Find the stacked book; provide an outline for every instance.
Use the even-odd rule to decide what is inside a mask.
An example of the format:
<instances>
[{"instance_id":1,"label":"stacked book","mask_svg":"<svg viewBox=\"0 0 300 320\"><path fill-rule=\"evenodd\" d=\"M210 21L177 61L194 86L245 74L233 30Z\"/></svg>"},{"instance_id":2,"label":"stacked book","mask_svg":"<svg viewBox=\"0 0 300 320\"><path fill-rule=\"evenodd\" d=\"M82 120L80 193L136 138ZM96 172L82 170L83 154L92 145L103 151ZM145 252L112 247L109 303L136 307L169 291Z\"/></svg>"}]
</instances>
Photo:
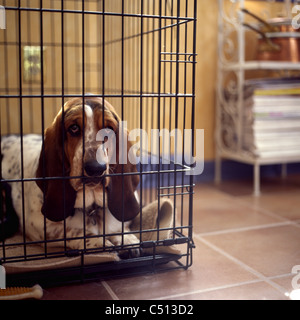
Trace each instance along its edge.
<instances>
[{"instance_id":1,"label":"stacked book","mask_svg":"<svg viewBox=\"0 0 300 320\"><path fill-rule=\"evenodd\" d=\"M264 79L247 81L246 89L252 88L252 94L250 98L251 103L249 105L249 96L245 97L244 112L244 126L243 147L257 157L263 158L282 157L300 157L300 78L281 78L279 79Z\"/></svg>"}]
</instances>

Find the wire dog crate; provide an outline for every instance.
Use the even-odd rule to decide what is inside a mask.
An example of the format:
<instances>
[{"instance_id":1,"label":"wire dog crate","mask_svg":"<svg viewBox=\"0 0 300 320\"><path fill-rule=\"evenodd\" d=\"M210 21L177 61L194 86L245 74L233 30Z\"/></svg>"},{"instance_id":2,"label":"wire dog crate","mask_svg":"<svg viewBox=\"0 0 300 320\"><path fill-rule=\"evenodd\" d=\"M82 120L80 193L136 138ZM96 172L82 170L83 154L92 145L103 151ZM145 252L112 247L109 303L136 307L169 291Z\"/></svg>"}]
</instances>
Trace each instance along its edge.
<instances>
[{"instance_id":1,"label":"wire dog crate","mask_svg":"<svg viewBox=\"0 0 300 320\"><path fill-rule=\"evenodd\" d=\"M85 244L89 236L82 236L83 247L77 250L70 250L66 245L66 239L47 240L46 231L44 239L37 241L28 240L25 227L15 235L0 242L0 262L6 269L9 283L39 282L47 284L88 279L127 272L155 271L189 267L192 263L193 240L192 236L193 194L193 175L187 174L192 168L183 162L185 152L193 153L194 143L196 38L196 22L197 0L90 0L86 1L36 0L3 0L1 4L5 8L6 28L0 31L0 78L1 138L13 134L20 136L20 167L24 167L23 158L24 151L23 140L26 134L39 134L44 141L44 130L50 126L57 113L68 100L74 98L88 99L91 95L107 100L116 110L122 121L126 121L128 131L138 128L147 137L139 136L139 147L144 160L137 164L136 175L140 178L137 190L140 201L140 211L137 230L130 229L130 233L134 234L141 240L129 248L122 240L118 246L89 249ZM25 177L22 170L19 178L7 179L1 165L1 189L6 185L21 184L21 196L26 198L25 184L37 182L35 177ZM142 222L150 205L156 208L155 225L142 228ZM192 133L190 144L173 135L167 135L175 129L181 130L190 129ZM164 226L162 205L167 198L169 207L169 222ZM5 212L8 194L1 192L1 212ZM135 258L125 254L133 247L143 252ZM154 128L160 134L156 146L151 133ZM21 199L22 209L22 219L26 219L25 199ZM119 258L99 261L107 253ZM2 228L6 214L1 214ZM124 224L119 235L124 238ZM170 142L166 145L165 133ZM98 237L109 237L108 233ZM107 176L114 176L113 172Z\"/></svg>"}]
</instances>

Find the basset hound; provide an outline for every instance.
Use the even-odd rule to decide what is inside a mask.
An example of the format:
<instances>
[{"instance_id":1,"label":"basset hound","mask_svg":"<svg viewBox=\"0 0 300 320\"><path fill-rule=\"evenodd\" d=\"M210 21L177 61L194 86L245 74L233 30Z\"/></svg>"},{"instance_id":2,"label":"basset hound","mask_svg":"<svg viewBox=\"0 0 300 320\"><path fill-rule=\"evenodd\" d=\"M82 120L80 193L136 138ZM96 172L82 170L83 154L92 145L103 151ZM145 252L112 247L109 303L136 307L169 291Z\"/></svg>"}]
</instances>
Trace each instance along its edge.
<instances>
[{"instance_id":1,"label":"basset hound","mask_svg":"<svg viewBox=\"0 0 300 320\"><path fill-rule=\"evenodd\" d=\"M11 182L13 206L18 215L20 223L20 229L25 231L26 237L33 241L51 241L46 245L64 245L71 249L109 248L113 246L138 244L139 240L134 234L129 233L128 224L139 212L140 207L137 195L135 191L139 182L136 166L127 160L127 164L118 163L119 153L120 118L113 107L107 101L93 96L84 98L75 98L66 102L55 118L51 126L45 130L44 139L39 135L32 134L21 136L10 135L1 138L2 168L2 177L7 180L16 180ZM107 137L97 142L96 135L102 129L115 133L115 146L111 146L104 143ZM109 148L115 148L115 164L111 162ZM127 139L127 152L131 145L125 132Z\"/></svg>"}]
</instances>

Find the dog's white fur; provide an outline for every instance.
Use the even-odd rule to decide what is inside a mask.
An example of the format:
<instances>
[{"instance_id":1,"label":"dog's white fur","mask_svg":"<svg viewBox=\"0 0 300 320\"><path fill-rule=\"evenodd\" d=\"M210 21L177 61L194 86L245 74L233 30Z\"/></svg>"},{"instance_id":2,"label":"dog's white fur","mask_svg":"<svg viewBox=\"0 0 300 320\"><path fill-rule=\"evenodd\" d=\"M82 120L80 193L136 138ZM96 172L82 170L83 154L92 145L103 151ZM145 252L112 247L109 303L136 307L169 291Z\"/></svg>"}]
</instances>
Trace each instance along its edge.
<instances>
[{"instance_id":1,"label":"dog's white fur","mask_svg":"<svg viewBox=\"0 0 300 320\"><path fill-rule=\"evenodd\" d=\"M19 217L21 230L25 230L26 236L33 241L56 240L60 239L61 241L48 242L48 245L52 244L55 246L64 245L64 238L69 249L97 248L110 247L114 245L123 245L137 244L140 242L134 234L121 234L122 228L122 223L113 216L107 206L103 210L99 208L96 216L90 217L84 213L83 207L87 208L94 203L103 208L103 189L99 186L88 186L81 188L79 179L71 179L70 182L75 190L77 191L75 205L75 214L62 221L56 222L49 220L42 215L41 210L43 203L43 193L34 180L29 180L35 178L41 151L42 140L40 135L31 134L23 136L23 154L21 154L21 138L18 136L13 136L2 137L1 143L2 165L2 177L7 180L11 180L30 179L26 181L11 182L13 205ZM94 142L94 138L96 134L94 124L93 111L89 106L85 106L85 114L87 121L85 133L85 147ZM79 143L73 161L73 171L70 175L77 176L81 176L82 150L82 144ZM123 230L129 233L128 223L124 223ZM101 236L104 230L103 225L104 219L105 221L105 237ZM105 202L107 205L107 198L105 194ZM115 233L121 235L109 236ZM102 218L105 211L105 219ZM85 221L85 232L84 229L84 219Z\"/></svg>"}]
</instances>

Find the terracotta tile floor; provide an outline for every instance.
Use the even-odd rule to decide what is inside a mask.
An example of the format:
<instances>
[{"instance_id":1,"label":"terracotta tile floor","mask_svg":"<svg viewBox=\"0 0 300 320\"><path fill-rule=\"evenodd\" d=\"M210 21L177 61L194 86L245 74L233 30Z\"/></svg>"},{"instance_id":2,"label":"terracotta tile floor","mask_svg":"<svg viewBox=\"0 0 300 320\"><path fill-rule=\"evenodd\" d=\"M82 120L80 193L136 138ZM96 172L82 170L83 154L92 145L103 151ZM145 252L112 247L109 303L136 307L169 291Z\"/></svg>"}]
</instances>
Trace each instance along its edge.
<instances>
[{"instance_id":1,"label":"terracotta tile floor","mask_svg":"<svg viewBox=\"0 0 300 320\"><path fill-rule=\"evenodd\" d=\"M139 299L195 299L288 299L288 294L293 290L292 281L295 276L292 272L293 266L300 265L300 176L293 175L283 180L279 178L269 179L262 179L262 196L257 198L251 196L252 188L252 181L237 181L223 182L220 187L216 187L212 184L198 184L195 189L194 204L194 238L196 246L193 265L187 270L175 270L162 273L142 275L61 287L49 288L44 290L44 299L97 299L101 300L112 299L126 299L130 300Z\"/></svg>"}]
</instances>

